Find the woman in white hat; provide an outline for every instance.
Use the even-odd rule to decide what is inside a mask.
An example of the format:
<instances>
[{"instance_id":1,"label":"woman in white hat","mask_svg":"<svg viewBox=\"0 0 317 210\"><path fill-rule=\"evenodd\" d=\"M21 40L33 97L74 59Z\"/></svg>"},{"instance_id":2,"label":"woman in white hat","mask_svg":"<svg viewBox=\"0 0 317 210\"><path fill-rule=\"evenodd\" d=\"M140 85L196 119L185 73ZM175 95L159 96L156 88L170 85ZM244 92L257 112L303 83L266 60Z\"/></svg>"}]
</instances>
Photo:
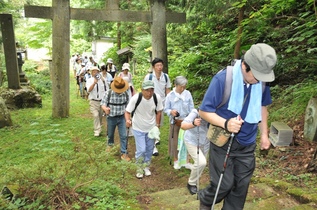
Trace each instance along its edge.
<instances>
[{"instance_id":1,"label":"woman in white hat","mask_svg":"<svg viewBox=\"0 0 317 210\"><path fill-rule=\"evenodd\" d=\"M107 70L107 72L110 73L113 78L115 78L115 77L117 70L116 66L113 64L113 62L112 58L108 58L107 61L107 66L106 64Z\"/></svg>"},{"instance_id":2,"label":"woman in white hat","mask_svg":"<svg viewBox=\"0 0 317 210\"><path fill-rule=\"evenodd\" d=\"M134 95L135 94L135 90L133 84L132 78L132 74L128 71L130 71L130 67L129 63L124 63L122 67L122 72L121 72L117 75L122 78L127 81L128 81L129 85L130 92L129 90L130 94L131 93L130 97Z\"/></svg>"}]
</instances>

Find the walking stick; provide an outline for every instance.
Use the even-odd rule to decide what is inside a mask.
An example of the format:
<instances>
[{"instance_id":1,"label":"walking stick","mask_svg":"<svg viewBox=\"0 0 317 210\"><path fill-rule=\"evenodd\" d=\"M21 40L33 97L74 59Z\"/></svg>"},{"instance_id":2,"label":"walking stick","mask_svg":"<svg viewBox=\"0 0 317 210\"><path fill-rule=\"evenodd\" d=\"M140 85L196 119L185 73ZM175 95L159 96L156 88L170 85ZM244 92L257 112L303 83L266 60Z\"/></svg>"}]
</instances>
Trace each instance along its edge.
<instances>
[{"instance_id":1,"label":"walking stick","mask_svg":"<svg viewBox=\"0 0 317 210\"><path fill-rule=\"evenodd\" d=\"M174 131L175 121L175 117L173 117L172 132L172 136L170 146L171 144L171 152L170 150L171 154L170 161L170 165L174 164L173 163L174 158L173 153L174 155L173 151L174 153L173 149L174 151L173 147L174 137Z\"/></svg>"},{"instance_id":2,"label":"walking stick","mask_svg":"<svg viewBox=\"0 0 317 210\"><path fill-rule=\"evenodd\" d=\"M223 165L223 167L219 180L216 191L213 202L211 210L214 210L214 208L216 201L219 191L221 183L223 178L224 172L226 168L227 160L229 156L230 151L234 137L234 133L232 133L230 137L230 139L226 154Z\"/></svg>"},{"instance_id":3,"label":"walking stick","mask_svg":"<svg viewBox=\"0 0 317 210\"><path fill-rule=\"evenodd\" d=\"M226 155L224 160L223 169L220 176L216 191L213 202L211 210L214 210L214 208L219 191L221 183L223 178L224 172L226 168L227 160L229 156L230 151L234 137L234 133L231 133L229 144L227 150ZM248 98L248 92L244 97L243 104L242 102L242 107L243 107L246 101L247 96ZM237 120L240 116L240 113L236 118Z\"/></svg>"},{"instance_id":4,"label":"walking stick","mask_svg":"<svg viewBox=\"0 0 317 210\"><path fill-rule=\"evenodd\" d=\"M125 153L127 157L128 151L128 145L129 133L130 127L127 127L127 131L126 140L126 153Z\"/></svg>"},{"instance_id":5,"label":"walking stick","mask_svg":"<svg viewBox=\"0 0 317 210\"><path fill-rule=\"evenodd\" d=\"M199 125L197 128L197 143L198 141L197 146L197 200L199 199L198 195L199 187L200 174L199 169L199 153L200 155L199 146L199 134L200 136L199 129ZM199 115L198 116L199 118Z\"/></svg>"}]
</instances>

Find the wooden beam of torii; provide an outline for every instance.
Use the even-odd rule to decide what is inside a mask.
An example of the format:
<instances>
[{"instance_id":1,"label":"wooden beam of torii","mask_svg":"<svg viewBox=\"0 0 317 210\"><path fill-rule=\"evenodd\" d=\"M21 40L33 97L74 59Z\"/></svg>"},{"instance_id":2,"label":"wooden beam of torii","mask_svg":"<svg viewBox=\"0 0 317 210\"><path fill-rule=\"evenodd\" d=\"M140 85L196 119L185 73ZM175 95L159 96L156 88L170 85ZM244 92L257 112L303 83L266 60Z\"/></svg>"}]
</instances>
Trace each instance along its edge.
<instances>
[{"instance_id":1,"label":"wooden beam of torii","mask_svg":"<svg viewBox=\"0 0 317 210\"><path fill-rule=\"evenodd\" d=\"M133 11L119 10L119 0L108 0L107 3L106 9L88 9L70 8L70 0L53 0L51 7L24 5L25 17L36 18L41 18L52 19L53 26L52 33L52 86L52 117L57 118L69 117L69 81L70 33L70 20L90 20L111 21L118 22L122 21L131 22L147 22L152 23L151 27L152 39L152 53L153 57L159 57L163 59L166 65L165 71L167 72L167 51L166 28L166 22L181 23L186 23L186 15L183 13L176 13L165 11L165 0L150 0L151 4L151 11Z\"/></svg>"}]
</instances>

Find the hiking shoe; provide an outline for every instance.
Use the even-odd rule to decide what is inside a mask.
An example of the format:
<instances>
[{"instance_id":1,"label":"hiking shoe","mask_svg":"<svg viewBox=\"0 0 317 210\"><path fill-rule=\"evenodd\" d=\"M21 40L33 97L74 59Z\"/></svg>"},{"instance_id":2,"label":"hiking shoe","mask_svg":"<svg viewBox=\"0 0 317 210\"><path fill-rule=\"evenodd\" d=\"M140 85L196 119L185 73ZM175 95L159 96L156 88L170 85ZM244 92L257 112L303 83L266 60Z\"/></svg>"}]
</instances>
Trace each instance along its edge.
<instances>
[{"instance_id":1,"label":"hiking shoe","mask_svg":"<svg viewBox=\"0 0 317 210\"><path fill-rule=\"evenodd\" d=\"M181 168L179 165L178 161L174 161L174 167L173 165L174 169L176 169L177 170Z\"/></svg>"},{"instance_id":2,"label":"hiking shoe","mask_svg":"<svg viewBox=\"0 0 317 210\"><path fill-rule=\"evenodd\" d=\"M197 193L197 187L194 185L187 184L187 187L191 195L193 195Z\"/></svg>"},{"instance_id":3,"label":"hiking shoe","mask_svg":"<svg viewBox=\"0 0 317 210\"><path fill-rule=\"evenodd\" d=\"M151 174L151 170L150 172L149 167L145 167L144 170L145 177L146 176L150 176Z\"/></svg>"},{"instance_id":4,"label":"hiking shoe","mask_svg":"<svg viewBox=\"0 0 317 210\"><path fill-rule=\"evenodd\" d=\"M155 147L154 147L152 156L153 155L154 156L158 156L159 154L158 149Z\"/></svg>"},{"instance_id":5,"label":"hiking shoe","mask_svg":"<svg viewBox=\"0 0 317 210\"><path fill-rule=\"evenodd\" d=\"M95 137L99 137L100 135L100 133L96 132L94 134Z\"/></svg>"},{"instance_id":6,"label":"hiking shoe","mask_svg":"<svg viewBox=\"0 0 317 210\"><path fill-rule=\"evenodd\" d=\"M160 145L160 141L156 139L155 140L155 145Z\"/></svg>"},{"instance_id":7,"label":"hiking shoe","mask_svg":"<svg viewBox=\"0 0 317 210\"><path fill-rule=\"evenodd\" d=\"M121 156L121 160L130 161L130 159L128 155L126 154L122 154Z\"/></svg>"},{"instance_id":8,"label":"hiking shoe","mask_svg":"<svg viewBox=\"0 0 317 210\"><path fill-rule=\"evenodd\" d=\"M136 173L136 176L138 179L142 179L143 177L143 173Z\"/></svg>"}]
</instances>

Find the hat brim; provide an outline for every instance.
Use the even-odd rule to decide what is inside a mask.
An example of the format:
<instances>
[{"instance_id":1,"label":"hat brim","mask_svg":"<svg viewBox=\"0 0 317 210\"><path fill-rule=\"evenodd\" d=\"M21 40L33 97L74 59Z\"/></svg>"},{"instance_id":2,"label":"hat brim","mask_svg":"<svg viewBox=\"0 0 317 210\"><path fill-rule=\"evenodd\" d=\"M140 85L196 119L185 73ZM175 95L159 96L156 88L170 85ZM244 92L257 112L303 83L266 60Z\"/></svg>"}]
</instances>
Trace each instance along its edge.
<instances>
[{"instance_id":1,"label":"hat brim","mask_svg":"<svg viewBox=\"0 0 317 210\"><path fill-rule=\"evenodd\" d=\"M146 86L148 87L144 87L143 90L145 90L153 88L154 90L154 86Z\"/></svg>"},{"instance_id":2,"label":"hat brim","mask_svg":"<svg viewBox=\"0 0 317 210\"><path fill-rule=\"evenodd\" d=\"M129 89L129 85L128 82L125 80L123 80L125 83L124 87L120 89L116 88L113 81L111 84L111 88L114 92L119 93L119 94L124 92L127 91L128 87Z\"/></svg>"},{"instance_id":3,"label":"hat brim","mask_svg":"<svg viewBox=\"0 0 317 210\"><path fill-rule=\"evenodd\" d=\"M258 71L254 69L253 70L251 66L251 71L253 75L258 81L267 82L271 82L275 80L275 75L273 70L270 70L272 71L268 74L265 74L261 73Z\"/></svg>"},{"instance_id":4,"label":"hat brim","mask_svg":"<svg viewBox=\"0 0 317 210\"><path fill-rule=\"evenodd\" d=\"M100 71L100 69L96 68L90 68L91 71L97 70L95 71Z\"/></svg>"}]
</instances>

